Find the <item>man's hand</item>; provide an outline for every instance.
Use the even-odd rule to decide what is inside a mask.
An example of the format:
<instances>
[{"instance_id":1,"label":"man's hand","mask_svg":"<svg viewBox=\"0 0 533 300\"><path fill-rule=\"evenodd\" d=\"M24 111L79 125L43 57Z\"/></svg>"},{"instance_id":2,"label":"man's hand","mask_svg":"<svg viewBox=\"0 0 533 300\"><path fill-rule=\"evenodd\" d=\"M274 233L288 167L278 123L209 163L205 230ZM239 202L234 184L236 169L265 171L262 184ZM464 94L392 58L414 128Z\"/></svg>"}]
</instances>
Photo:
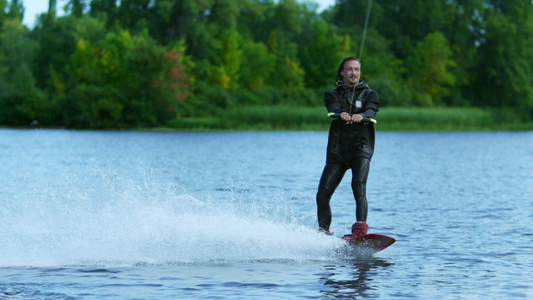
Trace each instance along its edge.
<instances>
[{"instance_id":1,"label":"man's hand","mask_svg":"<svg viewBox=\"0 0 533 300\"><path fill-rule=\"evenodd\" d=\"M345 112L344 112L340 114L342 120L347 122L347 124L359 123L363 120L363 116L359 114L357 114L351 115Z\"/></svg>"}]
</instances>

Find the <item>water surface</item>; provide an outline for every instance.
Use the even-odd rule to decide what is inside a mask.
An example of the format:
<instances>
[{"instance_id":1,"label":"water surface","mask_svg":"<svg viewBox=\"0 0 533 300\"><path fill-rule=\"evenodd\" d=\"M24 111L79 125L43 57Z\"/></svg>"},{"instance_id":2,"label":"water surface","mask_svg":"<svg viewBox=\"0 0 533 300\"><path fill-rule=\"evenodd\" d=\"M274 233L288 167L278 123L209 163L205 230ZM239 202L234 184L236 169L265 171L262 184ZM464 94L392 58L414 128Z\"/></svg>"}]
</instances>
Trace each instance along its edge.
<instances>
[{"instance_id":1,"label":"water surface","mask_svg":"<svg viewBox=\"0 0 533 300\"><path fill-rule=\"evenodd\" d=\"M148 132L111 132L48 130L0 130L0 245L0 297L18 299L116 299L181 298L216 299L342 298L423 299L533 299L533 227L530 221L533 217L533 132L439 133L396 133L378 132L376 150L371 166L368 188L370 232L390 235L397 239L396 244L372 257L348 254L339 238L322 236L316 232L315 192L324 163L327 132L158 133ZM354 202L349 185L349 172L332 199L333 220L332 229L337 237L347 233L354 220Z\"/></svg>"}]
</instances>

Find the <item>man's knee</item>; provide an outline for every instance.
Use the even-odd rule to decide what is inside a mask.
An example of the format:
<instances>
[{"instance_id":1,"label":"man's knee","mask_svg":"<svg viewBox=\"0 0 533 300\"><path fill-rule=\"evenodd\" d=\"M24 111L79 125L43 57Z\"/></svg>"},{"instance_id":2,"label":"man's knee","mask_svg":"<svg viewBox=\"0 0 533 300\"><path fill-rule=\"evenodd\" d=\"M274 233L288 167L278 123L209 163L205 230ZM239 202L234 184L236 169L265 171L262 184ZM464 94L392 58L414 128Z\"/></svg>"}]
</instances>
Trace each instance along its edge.
<instances>
[{"instance_id":1,"label":"man's knee","mask_svg":"<svg viewBox=\"0 0 533 300\"><path fill-rule=\"evenodd\" d=\"M364 196L366 193L366 186L363 181L359 180L355 180L353 181L352 182L352 186L353 192L356 197L356 198Z\"/></svg>"},{"instance_id":2,"label":"man's knee","mask_svg":"<svg viewBox=\"0 0 533 300\"><path fill-rule=\"evenodd\" d=\"M332 191L326 187L324 186L319 186L316 198L317 200L317 204L322 205L320 204L325 204L329 203L330 200L332 195Z\"/></svg>"}]
</instances>

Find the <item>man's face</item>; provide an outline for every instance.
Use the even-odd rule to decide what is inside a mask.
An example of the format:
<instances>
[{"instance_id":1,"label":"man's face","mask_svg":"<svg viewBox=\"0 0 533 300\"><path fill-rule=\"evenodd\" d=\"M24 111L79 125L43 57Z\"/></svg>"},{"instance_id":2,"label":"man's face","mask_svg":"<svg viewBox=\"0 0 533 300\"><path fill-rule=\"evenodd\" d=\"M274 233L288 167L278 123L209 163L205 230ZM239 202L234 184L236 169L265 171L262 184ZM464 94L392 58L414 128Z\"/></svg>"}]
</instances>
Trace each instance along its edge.
<instances>
[{"instance_id":1,"label":"man's face","mask_svg":"<svg viewBox=\"0 0 533 300\"><path fill-rule=\"evenodd\" d=\"M344 63L344 66L342 72L341 70L341 74L343 77L343 81L345 85L352 87L358 84L359 83L360 73L360 63L357 61L353 60L349 60Z\"/></svg>"}]
</instances>

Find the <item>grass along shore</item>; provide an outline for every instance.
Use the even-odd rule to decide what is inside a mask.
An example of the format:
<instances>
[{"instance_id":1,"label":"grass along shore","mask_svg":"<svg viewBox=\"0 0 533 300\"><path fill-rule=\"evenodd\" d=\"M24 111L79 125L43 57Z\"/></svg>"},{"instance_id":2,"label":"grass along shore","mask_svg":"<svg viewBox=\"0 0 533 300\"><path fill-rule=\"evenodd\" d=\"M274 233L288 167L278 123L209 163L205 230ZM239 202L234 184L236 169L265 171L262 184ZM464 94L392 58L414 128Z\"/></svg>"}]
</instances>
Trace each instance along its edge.
<instances>
[{"instance_id":1,"label":"grass along shore","mask_svg":"<svg viewBox=\"0 0 533 300\"><path fill-rule=\"evenodd\" d=\"M477 108L450 108L446 107L430 108L403 108L387 107L381 109L376 118L378 122L375 130L382 131L524 131L533 130L533 122L521 120L512 110L493 110ZM218 112L214 117L185 118L175 119L169 123L170 130L201 131L215 131L219 130L228 131L301 130L314 130L319 131L328 130L330 122L325 107L294 107L272 106L252 106L239 109L230 109Z\"/></svg>"}]
</instances>

